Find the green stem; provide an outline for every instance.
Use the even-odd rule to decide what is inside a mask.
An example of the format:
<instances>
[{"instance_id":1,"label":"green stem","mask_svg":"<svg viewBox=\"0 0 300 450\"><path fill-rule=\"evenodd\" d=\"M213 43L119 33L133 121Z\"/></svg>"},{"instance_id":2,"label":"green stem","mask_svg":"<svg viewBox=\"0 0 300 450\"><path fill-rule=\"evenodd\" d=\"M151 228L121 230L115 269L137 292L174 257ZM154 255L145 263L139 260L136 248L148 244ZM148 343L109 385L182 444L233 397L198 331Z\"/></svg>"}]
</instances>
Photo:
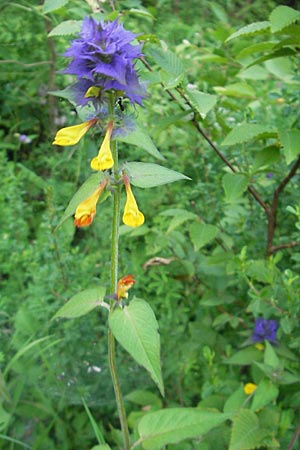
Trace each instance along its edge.
<instances>
[{"instance_id":1,"label":"green stem","mask_svg":"<svg viewBox=\"0 0 300 450\"><path fill-rule=\"evenodd\" d=\"M110 328L108 329L108 348L109 364L115 395L124 443L124 450L130 450L130 444L127 420L124 404L119 381L116 367L115 346L115 340ZM114 294L117 292L118 273L118 252L119 232L120 210L120 203L121 191L120 186L116 185L113 195L113 218L112 225L111 248L111 293ZM116 142L111 142L111 148L114 160L114 176L118 182L118 154ZM116 301L112 299L111 304L111 314L112 312Z\"/></svg>"}]
</instances>

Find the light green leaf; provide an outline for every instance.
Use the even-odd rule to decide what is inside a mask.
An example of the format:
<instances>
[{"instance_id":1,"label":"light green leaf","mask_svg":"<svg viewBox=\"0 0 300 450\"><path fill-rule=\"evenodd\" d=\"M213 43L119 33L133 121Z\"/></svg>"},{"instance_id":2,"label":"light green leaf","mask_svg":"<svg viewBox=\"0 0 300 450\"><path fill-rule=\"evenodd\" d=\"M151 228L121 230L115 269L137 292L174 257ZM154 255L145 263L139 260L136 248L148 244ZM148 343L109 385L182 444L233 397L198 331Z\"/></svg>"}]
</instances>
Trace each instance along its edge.
<instances>
[{"instance_id":1,"label":"light green leaf","mask_svg":"<svg viewBox=\"0 0 300 450\"><path fill-rule=\"evenodd\" d=\"M126 400L130 401L138 405L145 406L152 405L150 406L162 407L162 402L160 398L152 392L143 390L135 390L126 395Z\"/></svg>"},{"instance_id":2,"label":"light green leaf","mask_svg":"<svg viewBox=\"0 0 300 450\"><path fill-rule=\"evenodd\" d=\"M152 156L160 160L164 160L165 159L156 147L149 135L145 131L139 127L136 127L132 132L123 136L121 135L116 138L119 141L123 142L137 146L141 148L147 152Z\"/></svg>"},{"instance_id":3,"label":"light green leaf","mask_svg":"<svg viewBox=\"0 0 300 450\"><path fill-rule=\"evenodd\" d=\"M80 31L82 23L82 21L78 20L68 20L61 23L51 30L49 34L48 35L49 37L56 36L71 35L76 34Z\"/></svg>"},{"instance_id":4,"label":"light green leaf","mask_svg":"<svg viewBox=\"0 0 300 450\"><path fill-rule=\"evenodd\" d=\"M295 129L290 130L284 131L285 130L280 131L279 135L280 141L283 147L283 150L284 154L287 164L289 164L293 161L299 156L300 152L300 131Z\"/></svg>"},{"instance_id":5,"label":"light green leaf","mask_svg":"<svg viewBox=\"0 0 300 450\"><path fill-rule=\"evenodd\" d=\"M164 50L158 47L148 49L147 55L153 58L156 63L164 70L175 78L179 77L183 74L184 70L183 64L176 54L168 50Z\"/></svg>"},{"instance_id":6,"label":"light green leaf","mask_svg":"<svg viewBox=\"0 0 300 450\"><path fill-rule=\"evenodd\" d=\"M225 361L226 364L243 365L251 365L253 361L261 361L263 357L263 352L258 350L253 346L249 346L237 352L227 359Z\"/></svg>"},{"instance_id":7,"label":"light green leaf","mask_svg":"<svg viewBox=\"0 0 300 450\"><path fill-rule=\"evenodd\" d=\"M255 391L252 402L251 407L251 411L256 411L262 408L268 404L276 400L277 397L279 393L279 391L278 387L273 384L270 380L265 380L263 379L259 384Z\"/></svg>"},{"instance_id":8,"label":"light green leaf","mask_svg":"<svg viewBox=\"0 0 300 450\"><path fill-rule=\"evenodd\" d=\"M271 42L267 41L269 42L263 42L254 44L247 47L243 49L237 54L236 58L239 60L245 58L245 57L256 53L265 52L270 50L274 48L277 43L278 42Z\"/></svg>"},{"instance_id":9,"label":"light green leaf","mask_svg":"<svg viewBox=\"0 0 300 450\"><path fill-rule=\"evenodd\" d=\"M100 444L102 445L97 445L91 448L93 449L90 450L111 450L111 447L107 444Z\"/></svg>"},{"instance_id":10,"label":"light green leaf","mask_svg":"<svg viewBox=\"0 0 300 450\"><path fill-rule=\"evenodd\" d=\"M97 188L103 179L103 175L101 171L91 175L84 183L74 195L72 198L65 211L57 226L58 227L68 218L74 214L78 205L92 194Z\"/></svg>"},{"instance_id":11,"label":"light green leaf","mask_svg":"<svg viewBox=\"0 0 300 450\"><path fill-rule=\"evenodd\" d=\"M255 97L256 94L254 90L251 86L244 82L239 82L241 83L236 83L229 85L222 87L224 86L215 86L214 89L218 94L223 95L234 97L241 97L248 98Z\"/></svg>"},{"instance_id":12,"label":"light green leaf","mask_svg":"<svg viewBox=\"0 0 300 450\"><path fill-rule=\"evenodd\" d=\"M130 180L133 185L139 187L143 188L147 188L159 186L165 184L171 183L176 181L185 179L190 181L190 178L180 173L156 164L151 163L131 162L127 162L124 167L130 176Z\"/></svg>"},{"instance_id":13,"label":"light green leaf","mask_svg":"<svg viewBox=\"0 0 300 450\"><path fill-rule=\"evenodd\" d=\"M246 409L241 409L234 419L233 424L230 442L229 450L251 450L261 445L264 438L268 435L267 431L261 428L259 421L257 417L253 411Z\"/></svg>"},{"instance_id":14,"label":"light green leaf","mask_svg":"<svg viewBox=\"0 0 300 450\"><path fill-rule=\"evenodd\" d=\"M43 7L43 12L46 14L53 11L58 9L62 7L67 4L69 0L45 0Z\"/></svg>"},{"instance_id":15,"label":"light green leaf","mask_svg":"<svg viewBox=\"0 0 300 450\"><path fill-rule=\"evenodd\" d=\"M225 42L228 42L239 37L245 37L252 36L263 33L269 31L270 27L270 22L266 21L262 21L260 22L256 22L245 26L240 29L229 36Z\"/></svg>"},{"instance_id":16,"label":"light green leaf","mask_svg":"<svg viewBox=\"0 0 300 450\"><path fill-rule=\"evenodd\" d=\"M264 364L271 366L275 368L279 367L280 366L280 362L278 357L274 349L271 344L267 341L266 340L265 345L264 360Z\"/></svg>"},{"instance_id":17,"label":"light green leaf","mask_svg":"<svg viewBox=\"0 0 300 450\"><path fill-rule=\"evenodd\" d=\"M99 306L103 305L103 301L105 294L105 287L98 287L96 288L90 288L80 292L76 294L62 307L55 314L52 319L53 320L59 317L71 319L79 317L85 315L95 308Z\"/></svg>"},{"instance_id":18,"label":"light green leaf","mask_svg":"<svg viewBox=\"0 0 300 450\"><path fill-rule=\"evenodd\" d=\"M229 146L238 144L248 142L255 139L270 138L277 137L277 131L267 126L256 124L250 124L244 123L232 129L229 133L224 140L221 145L225 145Z\"/></svg>"},{"instance_id":19,"label":"light green leaf","mask_svg":"<svg viewBox=\"0 0 300 450\"><path fill-rule=\"evenodd\" d=\"M215 239L218 233L218 229L216 226L208 224L200 223L195 223L190 226L189 231L192 242L196 251L203 247L208 243Z\"/></svg>"},{"instance_id":20,"label":"light green leaf","mask_svg":"<svg viewBox=\"0 0 300 450\"><path fill-rule=\"evenodd\" d=\"M273 75L278 78L285 81L285 82L294 84L295 83L299 84L299 80L295 80L295 76L294 67L290 57L286 57L287 53L287 49L283 49L281 52L283 57L278 57L278 51L276 58L265 62L265 66L268 71ZM275 56L272 53L271 56Z\"/></svg>"},{"instance_id":21,"label":"light green leaf","mask_svg":"<svg viewBox=\"0 0 300 450\"><path fill-rule=\"evenodd\" d=\"M109 325L115 338L136 361L150 372L151 377L158 386L162 395L164 395L164 390L160 362L160 337L158 331L158 325L153 311L148 303L144 300L135 298L129 304L123 308L118 307L109 314Z\"/></svg>"},{"instance_id":22,"label":"light green leaf","mask_svg":"<svg viewBox=\"0 0 300 450\"><path fill-rule=\"evenodd\" d=\"M241 174L238 174L228 173L224 175L222 182L225 194L225 198L227 202L234 202L239 199L246 190L248 185L248 179L245 175Z\"/></svg>"},{"instance_id":23,"label":"light green leaf","mask_svg":"<svg viewBox=\"0 0 300 450\"><path fill-rule=\"evenodd\" d=\"M300 12L294 9L287 6L281 5L277 7L271 12L269 19L271 24L271 31L274 33L280 31L284 28L290 25L300 19Z\"/></svg>"},{"instance_id":24,"label":"light green leaf","mask_svg":"<svg viewBox=\"0 0 300 450\"><path fill-rule=\"evenodd\" d=\"M200 115L201 115L204 119L207 114L215 105L217 100L217 96L201 92L195 89L188 89L187 88L186 93L193 107L197 110Z\"/></svg>"},{"instance_id":25,"label":"light green leaf","mask_svg":"<svg viewBox=\"0 0 300 450\"><path fill-rule=\"evenodd\" d=\"M189 438L195 438L206 433L221 424L231 416L222 413L190 408L171 408L147 414L140 421L138 425L138 430L142 443L142 447L146 450L158 450L169 444L177 443Z\"/></svg>"},{"instance_id":26,"label":"light green leaf","mask_svg":"<svg viewBox=\"0 0 300 450\"><path fill-rule=\"evenodd\" d=\"M0 431L1 431L5 430L11 418L11 414L9 414L3 407L1 403L0 406Z\"/></svg>"},{"instance_id":27,"label":"light green leaf","mask_svg":"<svg viewBox=\"0 0 300 450\"><path fill-rule=\"evenodd\" d=\"M167 233L169 233L185 222L191 220L196 219L197 215L189 211L188 211L182 209L178 209L174 210L170 210L175 212L170 214L173 218L171 220L168 228ZM162 215L170 215L166 214L169 210L166 210L159 214Z\"/></svg>"},{"instance_id":28,"label":"light green leaf","mask_svg":"<svg viewBox=\"0 0 300 450\"><path fill-rule=\"evenodd\" d=\"M131 8L128 10L124 10L123 14L125 15L129 15L131 14L139 16L144 16L149 18L154 19L154 17L148 10L144 9ZM140 37L139 35L138 37Z\"/></svg>"},{"instance_id":29,"label":"light green leaf","mask_svg":"<svg viewBox=\"0 0 300 450\"><path fill-rule=\"evenodd\" d=\"M105 450L109 449L111 447L105 447L105 440L101 431L89 408L87 404L84 399L83 397L82 400L86 412L88 416L94 432L95 436L97 440L100 445L92 448L95 450L98 446L98 450Z\"/></svg>"}]
</instances>

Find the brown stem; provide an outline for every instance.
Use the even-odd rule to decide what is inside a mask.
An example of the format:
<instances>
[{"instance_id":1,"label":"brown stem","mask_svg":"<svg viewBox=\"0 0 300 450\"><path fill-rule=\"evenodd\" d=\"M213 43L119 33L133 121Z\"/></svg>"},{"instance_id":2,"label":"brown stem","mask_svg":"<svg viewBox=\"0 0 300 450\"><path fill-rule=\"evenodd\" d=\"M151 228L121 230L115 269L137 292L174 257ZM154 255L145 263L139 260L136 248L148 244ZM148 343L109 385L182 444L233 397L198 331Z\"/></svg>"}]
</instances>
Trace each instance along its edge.
<instances>
[{"instance_id":1,"label":"brown stem","mask_svg":"<svg viewBox=\"0 0 300 450\"><path fill-rule=\"evenodd\" d=\"M288 183L291 179L296 173L300 165L300 156L297 160L293 165L289 173L281 182L275 190L273 195L273 199L270 207L267 213L268 219L267 242L267 248L266 255L269 256L274 252L274 247L272 244L274 239L274 235L277 224L276 223L276 216L279 198L280 195ZM287 246L281 248L286 248L296 246L294 245ZM277 248L278 250L278 245Z\"/></svg>"},{"instance_id":2,"label":"brown stem","mask_svg":"<svg viewBox=\"0 0 300 450\"><path fill-rule=\"evenodd\" d=\"M287 450L292 450L299 436L300 432L300 425L299 423L292 438L287 448Z\"/></svg>"}]
</instances>

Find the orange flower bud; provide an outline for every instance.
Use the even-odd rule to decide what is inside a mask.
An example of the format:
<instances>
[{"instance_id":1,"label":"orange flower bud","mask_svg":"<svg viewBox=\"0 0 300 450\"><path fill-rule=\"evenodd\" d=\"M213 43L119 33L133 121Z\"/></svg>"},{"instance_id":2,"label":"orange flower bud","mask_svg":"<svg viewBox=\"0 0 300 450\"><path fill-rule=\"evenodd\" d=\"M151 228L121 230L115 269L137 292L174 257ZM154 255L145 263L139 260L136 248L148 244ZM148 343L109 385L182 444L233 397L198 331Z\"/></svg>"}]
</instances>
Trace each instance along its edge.
<instances>
[{"instance_id":1,"label":"orange flower bud","mask_svg":"<svg viewBox=\"0 0 300 450\"><path fill-rule=\"evenodd\" d=\"M132 275L127 275L123 277L118 281L117 294L117 300L119 300L122 298L128 298L128 292L127 292L135 283L135 281Z\"/></svg>"}]
</instances>

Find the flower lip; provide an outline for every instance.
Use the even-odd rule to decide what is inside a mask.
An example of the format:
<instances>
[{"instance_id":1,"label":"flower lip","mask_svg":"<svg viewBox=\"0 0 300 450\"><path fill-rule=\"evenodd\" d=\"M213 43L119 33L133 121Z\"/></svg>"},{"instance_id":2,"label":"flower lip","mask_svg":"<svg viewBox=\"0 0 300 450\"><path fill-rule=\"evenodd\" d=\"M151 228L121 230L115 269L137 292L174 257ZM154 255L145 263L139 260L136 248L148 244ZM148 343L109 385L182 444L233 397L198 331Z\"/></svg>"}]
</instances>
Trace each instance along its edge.
<instances>
[{"instance_id":1,"label":"flower lip","mask_svg":"<svg viewBox=\"0 0 300 450\"><path fill-rule=\"evenodd\" d=\"M75 212L74 221L74 225L78 227L84 227L89 226L92 222L96 214L96 206L99 198L101 194L108 182L106 178L92 194L80 203L77 207Z\"/></svg>"}]
</instances>

